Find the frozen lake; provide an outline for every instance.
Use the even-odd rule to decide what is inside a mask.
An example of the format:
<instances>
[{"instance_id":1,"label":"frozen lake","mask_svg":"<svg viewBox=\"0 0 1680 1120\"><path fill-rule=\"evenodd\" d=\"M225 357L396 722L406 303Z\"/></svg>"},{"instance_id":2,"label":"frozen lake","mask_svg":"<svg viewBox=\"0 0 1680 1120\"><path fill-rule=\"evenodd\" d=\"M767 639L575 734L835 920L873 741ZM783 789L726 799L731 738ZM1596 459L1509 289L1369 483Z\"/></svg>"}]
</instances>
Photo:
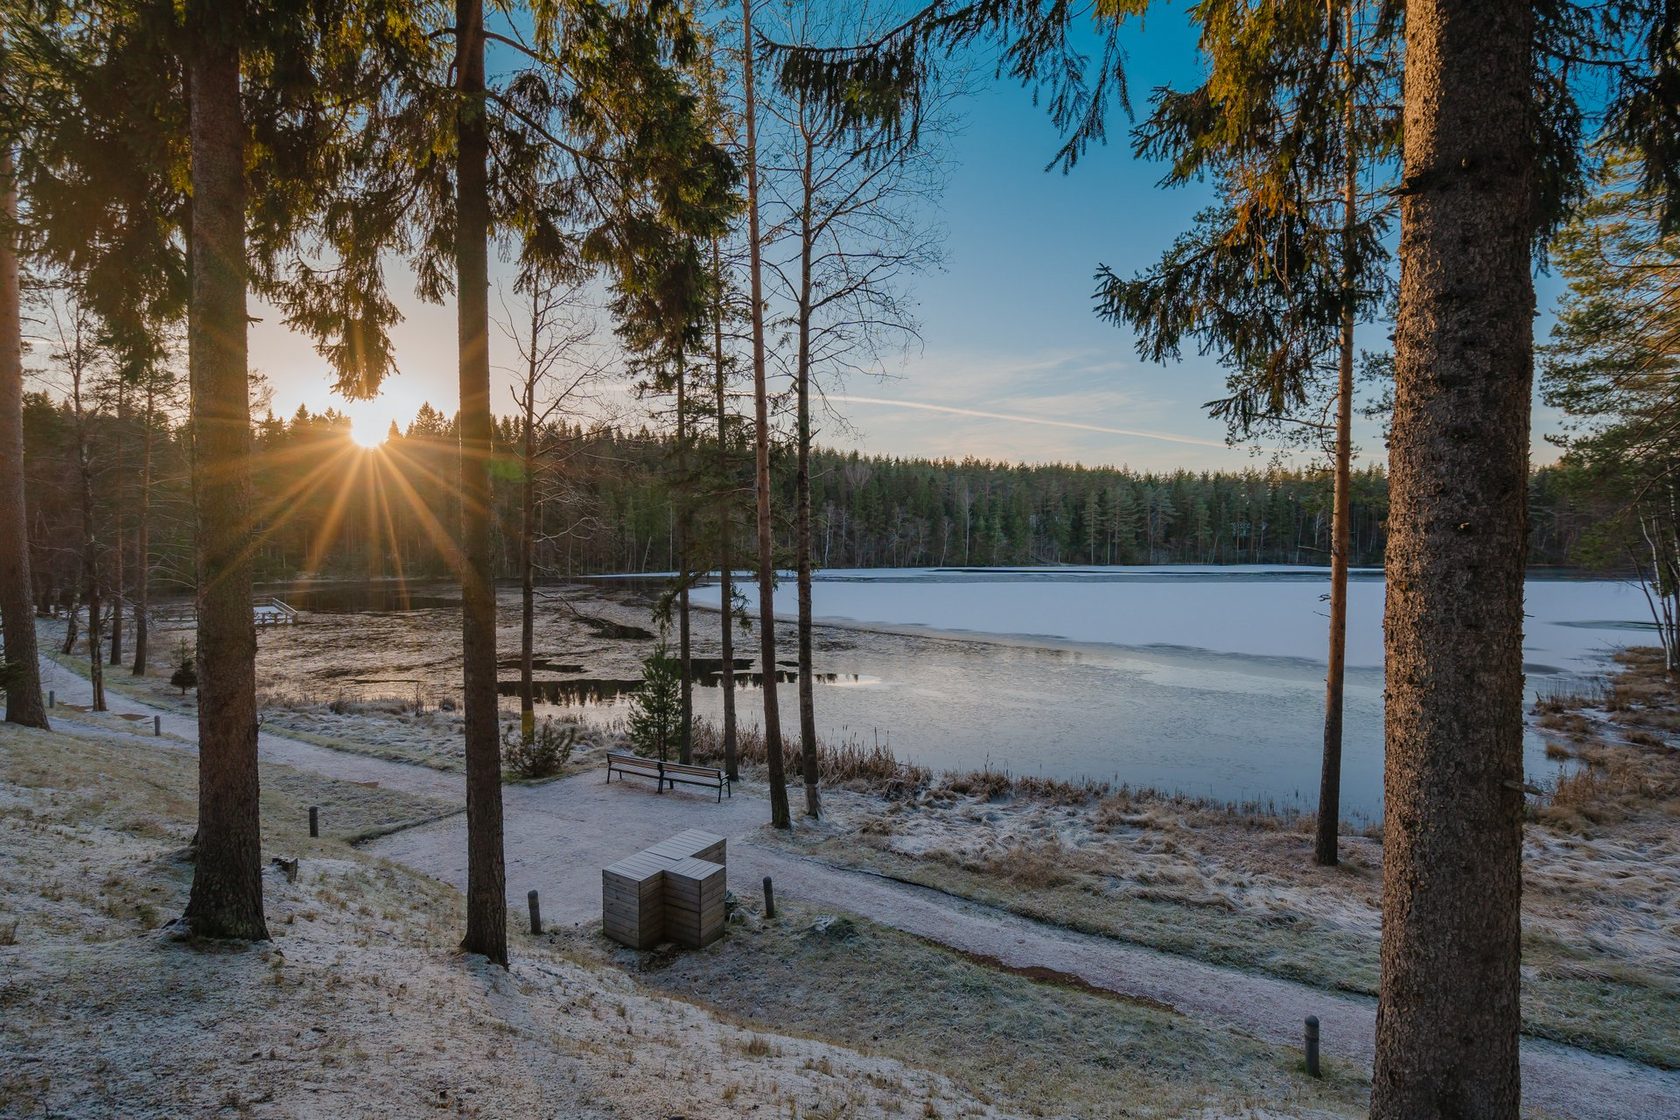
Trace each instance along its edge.
<instances>
[{"instance_id":1,"label":"frozen lake","mask_svg":"<svg viewBox=\"0 0 1680 1120\"><path fill-rule=\"evenodd\" d=\"M1092 777L1228 800L1257 800L1308 807L1315 801L1320 753L1328 571L1323 569L1171 568L825 571L814 584L814 611L828 625L817 638L818 726L824 737L887 741L900 757L939 768L992 768L1065 777ZM1616 580L1530 579L1525 653L1531 693L1549 677L1601 674L1615 647L1652 640L1645 602L1637 587ZM1382 657L1380 572L1360 572L1351 581L1343 804L1349 817L1378 817L1381 805ZM1532 735L1526 757L1530 776L1545 781L1556 771ZM697 711L715 717L722 708L714 688L697 690ZM779 618L792 617L795 596L790 579L776 591ZM780 685L785 725L796 727L794 685ZM741 690L741 712L751 719L756 691ZM697 592L696 601L717 606L714 586ZM756 653L755 639L738 641L739 653ZM791 641L777 650L784 664L794 656Z\"/></svg>"}]
</instances>

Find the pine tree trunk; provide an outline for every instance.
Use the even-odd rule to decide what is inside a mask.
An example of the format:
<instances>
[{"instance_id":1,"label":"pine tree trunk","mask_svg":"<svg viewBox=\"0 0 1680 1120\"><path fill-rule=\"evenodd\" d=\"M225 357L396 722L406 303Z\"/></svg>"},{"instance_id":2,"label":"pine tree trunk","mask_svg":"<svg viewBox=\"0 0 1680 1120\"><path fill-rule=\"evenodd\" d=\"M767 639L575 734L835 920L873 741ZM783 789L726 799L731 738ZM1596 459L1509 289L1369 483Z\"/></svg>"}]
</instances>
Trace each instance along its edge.
<instances>
[{"instance_id":1,"label":"pine tree trunk","mask_svg":"<svg viewBox=\"0 0 1680 1120\"><path fill-rule=\"evenodd\" d=\"M786 785L777 693L775 619L773 596L775 577L770 485L768 392L766 375L756 134L755 63L752 17L753 0L742 0L743 24L743 71L746 144L745 154L748 190L749 260L755 412L755 479L760 645L768 777L773 827L788 829L791 825Z\"/></svg>"},{"instance_id":2,"label":"pine tree trunk","mask_svg":"<svg viewBox=\"0 0 1680 1120\"><path fill-rule=\"evenodd\" d=\"M137 567L135 578L133 676L145 676L147 669L149 626L149 578L151 567L149 551L149 538L153 449L153 425L155 421L155 386L148 384L146 398L145 429L142 447L141 483L138 502L135 546Z\"/></svg>"},{"instance_id":3,"label":"pine tree trunk","mask_svg":"<svg viewBox=\"0 0 1680 1120\"><path fill-rule=\"evenodd\" d=\"M533 294L530 352L522 402L523 413L521 519L519 562L521 577L521 629L520 674L521 732L527 743L534 737L534 540L536 527L535 490L536 451L535 440L536 387L539 375L537 350L541 324L539 306Z\"/></svg>"},{"instance_id":4,"label":"pine tree trunk","mask_svg":"<svg viewBox=\"0 0 1680 1120\"><path fill-rule=\"evenodd\" d=\"M797 400L796 525L798 688L802 762L807 816L820 817L819 771L814 696L810 482L810 456L811 434L810 405L812 307L812 275L813 141L808 134L804 139L804 162L802 170L800 286L798 308Z\"/></svg>"},{"instance_id":5,"label":"pine tree trunk","mask_svg":"<svg viewBox=\"0 0 1680 1120\"><path fill-rule=\"evenodd\" d=\"M96 531L91 457L87 435L87 419L81 400L81 375L78 371L74 392L77 461L80 489L82 571L88 615L87 632L91 709L99 713L108 709L104 693L102 650L102 627L99 547ZM77 345L80 349L79 331Z\"/></svg>"},{"instance_id":6,"label":"pine tree trunk","mask_svg":"<svg viewBox=\"0 0 1680 1120\"><path fill-rule=\"evenodd\" d=\"M679 763L686 765L693 763L693 688L689 578L691 569L690 551L689 492L691 482L688 471L686 376L684 359L680 347L677 358L677 447L679 480L678 499L681 503L678 513L678 579L680 715L682 722L679 734Z\"/></svg>"},{"instance_id":7,"label":"pine tree trunk","mask_svg":"<svg viewBox=\"0 0 1680 1120\"><path fill-rule=\"evenodd\" d=\"M24 446L22 416L23 375L20 277L15 235L9 232L19 213L12 150L8 143L0 143L0 631L3 635L6 673L6 721L42 729L49 726L41 689L36 636L23 468Z\"/></svg>"},{"instance_id":8,"label":"pine tree trunk","mask_svg":"<svg viewBox=\"0 0 1680 1120\"><path fill-rule=\"evenodd\" d=\"M191 180L193 200L190 235L189 364L193 444L192 473L197 519L197 642L199 765L200 780L197 861L185 917L198 936L262 940L268 937L263 909L255 673L255 637L247 547L251 522L245 237L244 126L241 116L239 50L226 34L209 31L202 12L187 63L191 119Z\"/></svg>"},{"instance_id":9,"label":"pine tree trunk","mask_svg":"<svg viewBox=\"0 0 1680 1120\"><path fill-rule=\"evenodd\" d=\"M1330 548L1332 560L1329 631L1321 777L1314 858L1319 865L1334 866L1338 861L1339 799L1341 779L1348 590L1351 463L1351 432L1355 343L1355 275L1358 213L1355 86L1354 79L1356 35L1354 3L1344 7L1344 137L1343 225L1341 232L1341 327L1336 414L1333 511Z\"/></svg>"},{"instance_id":10,"label":"pine tree trunk","mask_svg":"<svg viewBox=\"0 0 1680 1120\"><path fill-rule=\"evenodd\" d=\"M1534 295L1530 251L1533 232L1532 8L1518 0L1415 0L1407 9L1400 302L1396 328L1396 399L1390 450L1391 502L1386 619L1387 675L1383 924L1372 1116L1378 1120L1507 1120L1519 1114L1518 1058L1522 796L1522 627Z\"/></svg>"},{"instance_id":11,"label":"pine tree trunk","mask_svg":"<svg viewBox=\"0 0 1680 1120\"><path fill-rule=\"evenodd\" d=\"M468 856L467 927L462 949L507 965L505 874L497 699L496 608L491 568L491 498L489 468L493 440L488 349L488 237L487 138L482 0L457 0L457 226L456 239L460 412L459 422L463 633L463 687L467 792Z\"/></svg>"},{"instance_id":12,"label":"pine tree trunk","mask_svg":"<svg viewBox=\"0 0 1680 1120\"><path fill-rule=\"evenodd\" d=\"M75 593L71 592L68 597L66 634L64 642L61 648L61 653L68 655L72 653L79 635L79 621L81 605ZM81 582L78 576L77 584Z\"/></svg>"},{"instance_id":13,"label":"pine tree trunk","mask_svg":"<svg viewBox=\"0 0 1680 1120\"><path fill-rule=\"evenodd\" d=\"M716 239L712 243L714 272L719 280L714 306L715 405L717 414L720 483L724 489L719 510L720 616L721 685L723 693L723 746L726 776L732 781L739 780L735 697L733 631L732 515L734 494L729 460L725 361L723 335L722 274L721 252Z\"/></svg>"},{"instance_id":14,"label":"pine tree trunk","mask_svg":"<svg viewBox=\"0 0 1680 1120\"><path fill-rule=\"evenodd\" d=\"M127 384L120 381L118 387L114 471L116 504L113 514L112 589L112 609L108 661L113 666L122 664L123 618L125 599L125 575L123 517L126 506L123 493L123 485L126 475L124 456L127 418Z\"/></svg>"}]
</instances>

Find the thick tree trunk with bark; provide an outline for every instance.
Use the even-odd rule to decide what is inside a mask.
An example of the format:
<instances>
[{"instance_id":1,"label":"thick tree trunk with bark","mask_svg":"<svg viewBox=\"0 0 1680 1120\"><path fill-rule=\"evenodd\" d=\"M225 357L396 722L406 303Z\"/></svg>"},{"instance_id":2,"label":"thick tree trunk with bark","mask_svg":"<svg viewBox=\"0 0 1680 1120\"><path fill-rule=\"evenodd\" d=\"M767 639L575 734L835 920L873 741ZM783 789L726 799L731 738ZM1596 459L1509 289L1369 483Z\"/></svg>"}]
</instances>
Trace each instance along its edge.
<instances>
[{"instance_id":1,"label":"thick tree trunk with bark","mask_svg":"<svg viewBox=\"0 0 1680 1120\"><path fill-rule=\"evenodd\" d=\"M255 640L248 547L251 528L245 238L244 126L241 115L239 50L223 31L209 32L200 11L187 65L191 118L191 179L193 199L190 245L189 363L193 441L192 471L197 520L197 650L200 791L197 860L185 918L198 936L267 939L261 877L261 846L254 661Z\"/></svg>"},{"instance_id":2,"label":"thick tree trunk with bark","mask_svg":"<svg viewBox=\"0 0 1680 1120\"><path fill-rule=\"evenodd\" d=\"M1358 190L1356 149L1355 56L1355 6L1349 3L1344 10L1343 40L1344 110L1343 223L1341 233L1341 324L1333 472L1334 486L1331 542L1331 594L1321 777L1314 858L1319 865L1333 866L1338 863L1339 804L1344 713L1344 695L1351 504L1351 434L1356 314L1355 276L1358 220Z\"/></svg>"},{"instance_id":3,"label":"thick tree trunk with bark","mask_svg":"<svg viewBox=\"0 0 1680 1120\"><path fill-rule=\"evenodd\" d=\"M795 495L796 507L796 538L798 698L801 734L801 756L808 817L820 817L819 770L814 699L810 466L811 429L810 404L812 305L813 175L813 141L807 133L804 142L801 207L801 250L797 329L798 347L796 370L797 432Z\"/></svg>"},{"instance_id":4,"label":"thick tree trunk with bark","mask_svg":"<svg viewBox=\"0 0 1680 1120\"><path fill-rule=\"evenodd\" d=\"M21 287L15 234L11 228L19 213L11 146L0 142L0 632L3 636L7 678L6 721L42 729L49 726L41 690L32 594L23 465Z\"/></svg>"},{"instance_id":5,"label":"thick tree trunk with bark","mask_svg":"<svg viewBox=\"0 0 1680 1120\"><path fill-rule=\"evenodd\" d=\"M1400 302L1396 330L1396 400L1390 451L1391 505L1385 625L1387 684L1382 962L1372 1114L1378 1120L1509 1120L1520 1112L1518 1061L1522 794L1522 624L1534 297L1530 253L1533 225L1532 8L1519 0L1415 0L1407 8Z\"/></svg>"},{"instance_id":6,"label":"thick tree trunk with bark","mask_svg":"<svg viewBox=\"0 0 1680 1120\"><path fill-rule=\"evenodd\" d=\"M753 39L752 0L742 0L743 26L743 68L749 239L749 262L755 413L755 477L760 644L768 776L772 827L791 828L782 745L777 692L773 594L775 578L769 456L769 422L762 289L762 265L756 141L755 44Z\"/></svg>"},{"instance_id":7,"label":"thick tree trunk with bark","mask_svg":"<svg viewBox=\"0 0 1680 1120\"><path fill-rule=\"evenodd\" d=\"M467 931L461 948L507 965L505 877L496 659L496 606L491 565L491 501L489 469L493 437L488 346L488 161L482 0L457 0L457 221L456 244L460 412L461 579L463 610L463 671L468 841Z\"/></svg>"},{"instance_id":8,"label":"thick tree trunk with bark","mask_svg":"<svg viewBox=\"0 0 1680 1120\"><path fill-rule=\"evenodd\" d=\"M719 452L719 477L724 490L719 515L720 610L721 623L720 644L723 699L723 745L726 775L733 781L739 780L735 696L733 631L732 512L734 498L728 448L726 365L724 356L721 251L715 239L713 245L714 271L720 279L714 306L715 401Z\"/></svg>"}]
</instances>

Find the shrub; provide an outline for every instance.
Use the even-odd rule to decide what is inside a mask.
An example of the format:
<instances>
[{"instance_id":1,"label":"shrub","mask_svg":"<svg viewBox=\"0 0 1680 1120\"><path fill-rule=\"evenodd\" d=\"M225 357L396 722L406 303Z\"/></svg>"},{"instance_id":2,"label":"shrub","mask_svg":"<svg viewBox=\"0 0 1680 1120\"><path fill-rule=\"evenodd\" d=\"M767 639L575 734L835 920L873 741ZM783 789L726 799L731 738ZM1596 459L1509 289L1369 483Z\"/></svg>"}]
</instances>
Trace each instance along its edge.
<instances>
[{"instance_id":1,"label":"shrub","mask_svg":"<svg viewBox=\"0 0 1680 1120\"><path fill-rule=\"evenodd\" d=\"M530 737L524 736L516 725L510 724L505 727L502 737L502 757L507 768L521 778L534 779L552 776L562 770L572 754L579 732L579 726L571 721L557 722L549 716L535 729Z\"/></svg>"}]
</instances>

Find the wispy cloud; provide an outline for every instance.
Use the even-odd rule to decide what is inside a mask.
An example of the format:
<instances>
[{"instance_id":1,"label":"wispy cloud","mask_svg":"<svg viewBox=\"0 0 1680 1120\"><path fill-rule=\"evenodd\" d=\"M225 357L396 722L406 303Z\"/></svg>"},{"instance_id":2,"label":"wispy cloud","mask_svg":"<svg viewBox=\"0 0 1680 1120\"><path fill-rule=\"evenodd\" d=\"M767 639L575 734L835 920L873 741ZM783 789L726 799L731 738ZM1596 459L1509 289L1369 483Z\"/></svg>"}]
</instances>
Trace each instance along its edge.
<instances>
[{"instance_id":1,"label":"wispy cloud","mask_svg":"<svg viewBox=\"0 0 1680 1120\"><path fill-rule=\"evenodd\" d=\"M1224 442L1165 432L1090 424L1082 422L921 402L844 394L832 396L833 400L851 404L925 411L970 418L994 420L1119 436L1148 439L1192 446L1226 449L1228 445Z\"/></svg>"}]
</instances>

